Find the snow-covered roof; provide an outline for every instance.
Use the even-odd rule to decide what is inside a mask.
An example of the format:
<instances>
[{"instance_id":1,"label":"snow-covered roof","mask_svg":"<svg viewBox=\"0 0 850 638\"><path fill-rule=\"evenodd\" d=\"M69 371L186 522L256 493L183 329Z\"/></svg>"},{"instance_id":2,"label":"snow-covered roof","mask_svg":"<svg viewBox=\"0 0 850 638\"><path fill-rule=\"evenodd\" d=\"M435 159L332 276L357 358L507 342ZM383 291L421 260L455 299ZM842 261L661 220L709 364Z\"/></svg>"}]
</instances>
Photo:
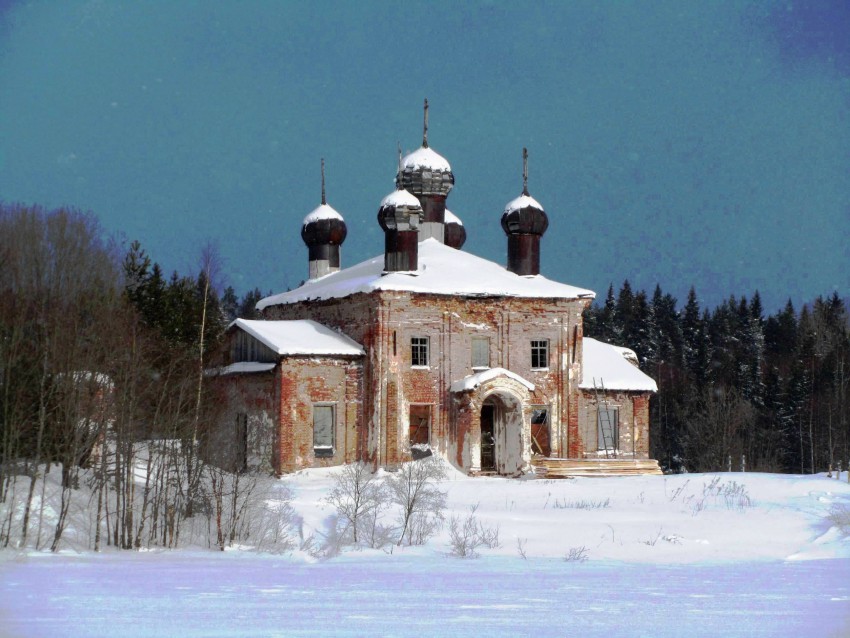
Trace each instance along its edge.
<instances>
[{"instance_id":1,"label":"snow-covered roof","mask_svg":"<svg viewBox=\"0 0 850 638\"><path fill-rule=\"evenodd\" d=\"M383 198L380 204L380 208L387 206L393 206L397 207L401 206L414 207L421 207L419 200L415 196L405 189L397 189Z\"/></svg>"},{"instance_id":2,"label":"snow-covered roof","mask_svg":"<svg viewBox=\"0 0 850 638\"><path fill-rule=\"evenodd\" d=\"M451 171L451 167L446 159L428 147L422 147L402 158L402 168L407 169L428 168L445 172Z\"/></svg>"},{"instance_id":3,"label":"snow-covered roof","mask_svg":"<svg viewBox=\"0 0 850 638\"><path fill-rule=\"evenodd\" d=\"M327 204L321 204L304 218L302 225L305 225L312 222L327 219L336 219L343 220L342 216L337 211Z\"/></svg>"},{"instance_id":4,"label":"snow-covered roof","mask_svg":"<svg viewBox=\"0 0 850 638\"><path fill-rule=\"evenodd\" d=\"M278 355L361 355L365 353L362 346L348 337L312 320L282 320L270 321L237 319L229 325L228 329L236 326L257 339Z\"/></svg>"},{"instance_id":5,"label":"snow-covered roof","mask_svg":"<svg viewBox=\"0 0 850 638\"><path fill-rule=\"evenodd\" d=\"M445 209L444 224L454 223L463 226L462 221L454 214L449 210Z\"/></svg>"},{"instance_id":6,"label":"snow-covered roof","mask_svg":"<svg viewBox=\"0 0 850 638\"><path fill-rule=\"evenodd\" d=\"M505 205L504 213L508 213L512 211L528 207L534 207L540 210L544 210L542 205L532 197L528 195L520 195L520 196L512 200Z\"/></svg>"},{"instance_id":7,"label":"snow-covered roof","mask_svg":"<svg viewBox=\"0 0 850 638\"><path fill-rule=\"evenodd\" d=\"M630 356L634 356L634 352L628 349L604 343L591 338L585 337L583 341L583 369L582 380L578 387L584 389L603 388L607 390L646 391L657 392L657 383L626 358Z\"/></svg>"},{"instance_id":8,"label":"snow-covered roof","mask_svg":"<svg viewBox=\"0 0 850 638\"><path fill-rule=\"evenodd\" d=\"M237 362L214 371L219 375L265 372L274 369L276 365L275 363L249 362Z\"/></svg>"},{"instance_id":9,"label":"snow-covered roof","mask_svg":"<svg viewBox=\"0 0 850 638\"><path fill-rule=\"evenodd\" d=\"M359 292L386 291L404 291L445 295L476 296L500 296L526 298L554 298L558 299L595 298L595 292L552 281L540 275L522 276L512 273L502 266L471 254L445 245L430 237L418 244L418 271L384 273L384 254L380 255L351 267L305 283L297 289L264 298L257 305L258 310L273 305L345 297Z\"/></svg>"},{"instance_id":10,"label":"snow-covered roof","mask_svg":"<svg viewBox=\"0 0 850 638\"><path fill-rule=\"evenodd\" d=\"M450 388L454 393L474 390L482 384L490 380L501 376L505 376L514 380L525 386L528 390L533 392L535 389L535 385L519 375L504 368L497 367L485 370L468 376L453 382Z\"/></svg>"}]
</instances>

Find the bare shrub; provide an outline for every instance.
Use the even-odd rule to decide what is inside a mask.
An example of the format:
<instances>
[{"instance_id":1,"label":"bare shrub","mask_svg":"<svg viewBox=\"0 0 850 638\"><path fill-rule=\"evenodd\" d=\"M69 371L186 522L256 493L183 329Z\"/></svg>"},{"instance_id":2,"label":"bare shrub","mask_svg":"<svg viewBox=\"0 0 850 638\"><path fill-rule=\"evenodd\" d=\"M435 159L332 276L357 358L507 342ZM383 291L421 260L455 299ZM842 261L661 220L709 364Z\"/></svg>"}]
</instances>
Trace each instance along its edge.
<instances>
[{"instance_id":1,"label":"bare shrub","mask_svg":"<svg viewBox=\"0 0 850 638\"><path fill-rule=\"evenodd\" d=\"M563 560L566 562L584 562L588 560L589 556L589 551L584 545L579 547L573 547L569 549Z\"/></svg>"},{"instance_id":2,"label":"bare shrub","mask_svg":"<svg viewBox=\"0 0 850 638\"><path fill-rule=\"evenodd\" d=\"M435 483L446 478L446 470L441 460L435 457L429 457L421 460L405 463L393 474L386 479L386 483L390 500L401 508L399 516L400 532L397 543L400 547L406 538L409 545L422 544L442 526L446 504L446 492L438 489Z\"/></svg>"},{"instance_id":3,"label":"bare shrub","mask_svg":"<svg viewBox=\"0 0 850 638\"><path fill-rule=\"evenodd\" d=\"M527 544L527 538L522 539L517 536L516 542L517 540L517 549L518 553L523 560L527 560L526 546Z\"/></svg>"},{"instance_id":4,"label":"bare shrub","mask_svg":"<svg viewBox=\"0 0 850 638\"><path fill-rule=\"evenodd\" d=\"M379 528L378 515L385 501L386 490L383 484L365 463L359 462L344 466L335 476L330 493L325 500L334 507L346 531L350 531L353 544L358 544L363 541L363 533L365 530L370 545L376 547L375 543L385 536L383 530Z\"/></svg>"},{"instance_id":5,"label":"bare shrub","mask_svg":"<svg viewBox=\"0 0 850 638\"><path fill-rule=\"evenodd\" d=\"M846 504L834 504L831 508L829 513L827 519L844 534L850 534L850 507Z\"/></svg>"},{"instance_id":6,"label":"bare shrub","mask_svg":"<svg viewBox=\"0 0 850 638\"><path fill-rule=\"evenodd\" d=\"M478 556L476 549L482 546L490 548L500 548L499 531L499 526L491 527L484 526L476 517L477 505L470 507L470 514L463 520L453 515L450 520L450 554L462 558L474 558Z\"/></svg>"}]
</instances>

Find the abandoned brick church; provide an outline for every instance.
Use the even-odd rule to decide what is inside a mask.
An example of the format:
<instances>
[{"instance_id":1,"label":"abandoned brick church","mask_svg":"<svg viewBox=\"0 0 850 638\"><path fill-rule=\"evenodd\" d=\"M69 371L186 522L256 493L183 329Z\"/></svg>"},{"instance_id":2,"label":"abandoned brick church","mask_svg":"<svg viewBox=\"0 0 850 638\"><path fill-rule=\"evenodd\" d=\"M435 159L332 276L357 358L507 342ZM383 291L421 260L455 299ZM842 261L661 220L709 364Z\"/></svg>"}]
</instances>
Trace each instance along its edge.
<instances>
[{"instance_id":1,"label":"abandoned brick church","mask_svg":"<svg viewBox=\"0 0 850 638\"><path fill-rule=\"evenodd\" d=\"M648 460L649 399L656 383L638 369L634 352L582 337L582 313L594 299L594 292L549 280L539 274L541 241L549 222L542 205L529 195L525 169L523 194L507 204L500 222L507 236L507 268L461 250L467 234L460 220L445 208L455 178L448 162L427 145L427 105L422 147L400 160L395 189L380 202L377 219L385 234L384 254L348 268L340 268L340 246L348 234L343 217L326 203L323 184L321 205L305 217L300 233L308 248L309 279L295 290L264 298L258 305L264 320L236 320L228 329L230 364L221 371L218 386L228 408L212 444L224 463L234 468L282 473L361 460L386 468L428 454L440 455L463 472L517 476L545 466L545 460L566 459L589 464L600 459Z\"/></svg>"}]
</instances>

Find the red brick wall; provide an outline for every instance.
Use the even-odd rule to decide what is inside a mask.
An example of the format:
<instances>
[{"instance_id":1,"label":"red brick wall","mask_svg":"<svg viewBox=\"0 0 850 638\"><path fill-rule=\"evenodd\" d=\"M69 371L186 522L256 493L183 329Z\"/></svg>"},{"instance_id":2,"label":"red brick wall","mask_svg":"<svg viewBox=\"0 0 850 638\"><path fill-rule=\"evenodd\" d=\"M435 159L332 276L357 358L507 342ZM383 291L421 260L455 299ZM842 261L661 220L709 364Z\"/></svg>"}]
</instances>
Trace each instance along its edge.
<instances>
[{"instance_id":1,"label":"red brick wall","mask_svg":"<svg viewBox=\"0 0 850 638\"><path fill-rule=\"evenodd\" d=\"M298 357L285 357L280 364L279 385L281 398L279 416L278 472L287 472L308 467L320 467L352 462L358 458L357 425L361 420L360 380L363 368L359 361L327 357L316 358ZM335 409L334 455L328 457L316 457L313 448L313 404L333 405Z\"/></svg>"},{"instance_id":2,"label":"red brick wall","mask_svg":"<svg viewBox=\"0 0 850 638\"><path fill-rule=\"evenodd\" d=\"M580 457L584 447L579 435L577 385L581 360L581 312L589 302L580 300L493 298L469 298L382 291L369 294L356 294L344 299L301 303L268 308L264 315L270 319L312 319L338 329L363 345L368 353L363 365L362 410L365 426L360 437L359 456L378 463L391 465L408 458L408 416L410 403L432 405L432 444L440 454L460 458L464 435L462 423L453 436L451 383L473 373L471 362L471 337L484 335L490 339L490 366L508 368L536 385L533 402L550 407L552 454ZM428 370L411 368L410 339L415 336L429 337L430 358ZM531 370L530 340L549 339L549 370ZM304 458L304 447L293 442L295 455Z\"/></svg>"}]
</instances>

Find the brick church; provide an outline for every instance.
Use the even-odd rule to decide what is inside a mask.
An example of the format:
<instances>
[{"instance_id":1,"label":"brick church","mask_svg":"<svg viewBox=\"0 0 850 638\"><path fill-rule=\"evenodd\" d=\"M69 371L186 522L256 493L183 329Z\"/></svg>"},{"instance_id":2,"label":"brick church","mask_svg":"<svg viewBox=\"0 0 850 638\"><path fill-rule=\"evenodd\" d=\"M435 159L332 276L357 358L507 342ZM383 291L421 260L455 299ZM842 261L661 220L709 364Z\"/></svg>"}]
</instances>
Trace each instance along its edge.
<instances>
[{"instance_id":1,"label":"brick church","mask_svg":"<svg viewBox=\"0 0 850 638\"><path fill-rule=\"evenodd\" d=\"M395 189L379 203L377 220L385 234L384 253L351 267L341 269L340 250L348 232L342 216L326 203L323 180L321 205L305 217L300 231L308 250L308 279L299 288L260 300L263 320L236 320L228 329L230 364L219 372L218 387L228 408L211 441L219 461L235 469L283 473L362 460L383 468L432 454L441 456L465 473L518 476L563 460L588 465L604 460L657 469L656 463L647 464L649 445L649 397L656 389L655 382L639 370L633 351L582 337L582 314L595 297L592 291L553 281L540 274L541 241L549 223L543 206L529 195L524 161L522 194L507 204L500 220L507 239L507 263L505 267L463 251L466 228L445 206L455 178L448 162L427 145L427 103L422 147L400 160Z\"/></svg>"}]
</instances>

